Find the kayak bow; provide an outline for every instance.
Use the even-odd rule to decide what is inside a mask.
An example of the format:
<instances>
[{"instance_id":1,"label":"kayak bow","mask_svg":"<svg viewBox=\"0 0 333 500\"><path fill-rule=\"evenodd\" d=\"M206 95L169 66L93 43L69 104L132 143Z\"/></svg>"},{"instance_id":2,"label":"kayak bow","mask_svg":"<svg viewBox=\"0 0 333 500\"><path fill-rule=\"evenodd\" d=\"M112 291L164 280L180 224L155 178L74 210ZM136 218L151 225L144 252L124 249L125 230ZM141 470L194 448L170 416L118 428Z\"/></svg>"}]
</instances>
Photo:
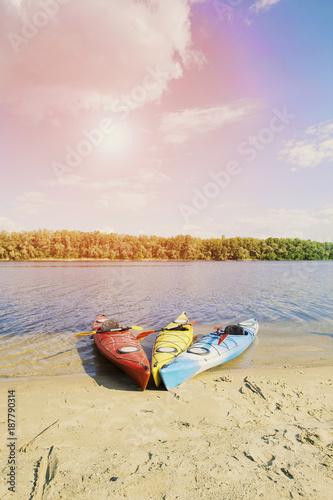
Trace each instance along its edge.
<instances>
[{"instance_id":1,"label":"kayak bow","mask_svg":"<svg viewBox=\"0 0 333 500\"><path fill-rule=\"evenodd\" d=\"M180 316L164 328L159 334L156 339L152 355L152 372L155 383L157 387L161 384L162 380L159 372L161 367L176 358L181 353L187 349L191 344L193 340L193 328L189 323L185 311Z\"/></svg>"},{"instance_id":2,"label":"kayak bow","mask_svg":"<svg viewBox=\"0 0 333 500\"><path fill-rule=\"evenodd\" d=\"M94 335L94 339L96 346L103 356L131 377L143 391L145 390L151 374L149 362L145 353L139 342L136 339L132 332L127 329L123 329L120 327L119 331L105 332L101 332L101 325L109 318L104 315L98 315L93 324Z\"/></svg>"}]
</instances>

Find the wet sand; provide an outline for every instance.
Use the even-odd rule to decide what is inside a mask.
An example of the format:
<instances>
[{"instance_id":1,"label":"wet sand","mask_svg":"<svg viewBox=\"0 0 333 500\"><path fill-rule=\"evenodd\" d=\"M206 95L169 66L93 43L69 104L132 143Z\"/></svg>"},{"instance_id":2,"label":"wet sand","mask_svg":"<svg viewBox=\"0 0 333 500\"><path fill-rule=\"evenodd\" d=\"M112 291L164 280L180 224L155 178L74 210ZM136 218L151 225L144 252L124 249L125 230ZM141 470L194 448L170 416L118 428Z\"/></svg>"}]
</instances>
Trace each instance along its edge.
<instances>
[{"instance_id":1,"label":"wet sand","mask_svg":"<svg viewBox=\"0 0 333 500\"><path fill-rule=\"evenodd\" d=\"M77 338L73 337L79 331L66 331L58 333L48 332L1 336L1 349L0 378L35 377L87 374L91 376L102 375L108 375L112 378L117 377L118 372L99 352L95 346L92 336ZM302 363L308 365L314 364L329 363L333 358L333 324L315 322L311 325L296 324L290 321L273 324L261 322L259 333L251 346L240 356L230 362L223 368L219 367L215 370L228 370L236 368L257 368L298 364ZM151 335L140 341L150 361L156 335ZM195 341L214 329L214 324L201 324L195 326ZM148 325L146 330L153 330Z\"/></svg>"},{"instance_id":2,"label":"wet sand","mask_svg":"<svg viewBox=\"0 0 333 500\"><path fill-rule=\"evenodd\" d=\"M325 360L311 363L293 364L268 367L225 366L203 373L171 391L155 388L151 379L145 392L140 391L130 379L119 371L116 376L80 374L62 377L26 378L1 380L0 424L2 430L0 439L1 457L0 498L25 500L48 499L152 499L156 500L247 499L333 498L333 434L331 424L333 404L332 364ZM16 493L9 492L6 475L8 470L7 390L16 390L16 438L15 444L16 476Z\"/></svg>"}]
</instances>

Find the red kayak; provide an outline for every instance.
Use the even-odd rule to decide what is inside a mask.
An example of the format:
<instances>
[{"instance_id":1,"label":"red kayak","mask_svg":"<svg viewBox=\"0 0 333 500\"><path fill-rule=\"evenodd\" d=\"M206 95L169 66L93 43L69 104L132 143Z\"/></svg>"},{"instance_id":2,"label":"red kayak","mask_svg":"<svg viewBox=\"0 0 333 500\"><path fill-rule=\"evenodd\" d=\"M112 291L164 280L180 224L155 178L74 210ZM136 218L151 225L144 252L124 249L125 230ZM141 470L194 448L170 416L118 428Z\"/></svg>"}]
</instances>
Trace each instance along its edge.
<instances>
[{"instance_id":1,"label":"red kayak","mask_svg":"<svg viewBox=\"0 0 333 500\"><path fill-rule=\"evenodd\" d=\"M149 362L145 353L140 344L129 328L123 328L117 323L118 327L110 329L112 331L102 331L107 329L101 326L105 323L107 325L106 321L114 321L103 315L98 315L93 324L93 330L97 332L94 336L96 346L103 356L129 375L138 385L143 390L145 390L151 373Z\"/></svg>"}]
</instances>

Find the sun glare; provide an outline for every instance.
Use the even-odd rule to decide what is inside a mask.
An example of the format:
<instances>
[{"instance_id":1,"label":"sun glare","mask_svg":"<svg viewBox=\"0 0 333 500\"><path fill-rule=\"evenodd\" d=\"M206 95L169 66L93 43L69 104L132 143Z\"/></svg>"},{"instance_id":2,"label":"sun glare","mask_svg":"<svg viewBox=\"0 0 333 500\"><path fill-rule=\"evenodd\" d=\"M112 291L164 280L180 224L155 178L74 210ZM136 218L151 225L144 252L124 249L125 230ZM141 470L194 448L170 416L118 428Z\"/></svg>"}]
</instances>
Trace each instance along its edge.
<instances>
[{"instance_id":1,"label":"sun glare","mask_svg":"<svg viewBox=\"0 0 333 500\"><path fill-rule=\"evenodd\" d=\"M127 124L118 124L109 134L105 135L103 142L100 147L101 154L105 157L115 157L119 158L127 156L131 152L133 148L134 135L131 127Z\"/></svg>"}]
</instances>

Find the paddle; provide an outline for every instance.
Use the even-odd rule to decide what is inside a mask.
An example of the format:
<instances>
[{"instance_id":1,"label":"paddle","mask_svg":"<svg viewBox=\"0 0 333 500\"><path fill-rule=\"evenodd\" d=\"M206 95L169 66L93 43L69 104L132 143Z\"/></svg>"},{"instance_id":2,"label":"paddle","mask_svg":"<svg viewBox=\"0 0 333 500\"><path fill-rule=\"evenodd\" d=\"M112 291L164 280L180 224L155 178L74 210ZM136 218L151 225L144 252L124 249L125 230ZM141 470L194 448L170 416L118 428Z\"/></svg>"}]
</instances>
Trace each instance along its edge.
<instances>
[{"instance_id":1,"label":"paddle","mask_svg":"<svg viewBox=\"0 0 333 500\"><path fill-rule=\"evenodd\" d=\"M140 333L136 338L138 341L147 336L151 334L155 333L159 331L160 331L162 330L158 330L156 331L148 331Z\"/></svg>"},{"instance_id":2,"label":"paddle","mask_svg":"<svg viewBox=\"0 0 333 500\"><path fill-rule=\"evenodd\" d=\"M111 330L108 332L95 331L87 332L82 332L75 335L75 337L81 337L91 335L93 335L97 333L101 333L118 332L125 331L131 329L138 330L142 330L143 328L139 326L133 325L133 326L121 328L122 329L115 329Z\"/></svg>"},{"instance_id":3,"label":"paddle","mask_svg":"<svg viewBox=\"0 0 333 500\"><path fill-rule=\"evenodd\" d=\"M158 333L162 331L169 331L176 330L180 327L177 326L176 327L170 328L163 328L153 331L148 331L140 333L136 338L138 340L139 340L145 337L154 333ZM197 322L189 322L185 324L191 325L195 325L199 323Z\"/></svg>"}]
</instances>

